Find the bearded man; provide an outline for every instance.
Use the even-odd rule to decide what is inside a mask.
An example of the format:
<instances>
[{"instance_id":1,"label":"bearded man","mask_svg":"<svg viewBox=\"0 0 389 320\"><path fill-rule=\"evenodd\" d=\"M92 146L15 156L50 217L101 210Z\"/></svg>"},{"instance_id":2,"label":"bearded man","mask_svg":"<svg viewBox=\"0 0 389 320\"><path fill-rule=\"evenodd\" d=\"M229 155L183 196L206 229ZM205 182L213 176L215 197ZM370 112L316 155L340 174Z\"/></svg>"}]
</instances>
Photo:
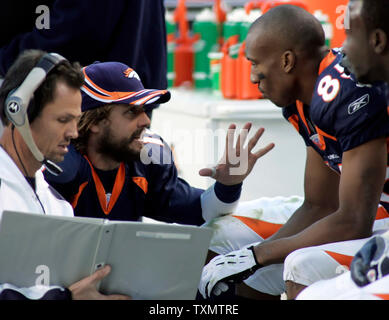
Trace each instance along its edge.
<instances>
[{"instance_id":1,"label":"bearded man","mask_svg":"<svg viewBox=\"0 0 389 320\"><path fill-rule=\"evenodd\" d=\"M145 216L162 222L199 225L221 215L233 212L239 201L243 181L250 172L258 159L272 149L275 144L270 144L256 152L252 152L264 130L260 128L248 142L247 147L241 151L247 133L251 127L251 122L244 125L245 133L240 134L235 148L232 143L235 125L231 125L226 141L226 159L212 169L206 168L199 171L201 175L213 177L216 181L208 190L194 188L178 176L171 150L161 137L147 129L151 123L146 113L157 105L167 102L170 98L170 92L166 90L145 89L136 71L122 63L116 62L95 63L83 68L85 82L81 89L82 97L82 116L78 125L79 136L69 145L69 151L64 160L59 165L64 172L57 177L45 171L45 178L74 208L75 215L116 220L139 221ZM237 163L231 164L230 158L236 158L245 153L245 169L235 175L231 169L236 167Z\"/></svg>"}]
</instances>

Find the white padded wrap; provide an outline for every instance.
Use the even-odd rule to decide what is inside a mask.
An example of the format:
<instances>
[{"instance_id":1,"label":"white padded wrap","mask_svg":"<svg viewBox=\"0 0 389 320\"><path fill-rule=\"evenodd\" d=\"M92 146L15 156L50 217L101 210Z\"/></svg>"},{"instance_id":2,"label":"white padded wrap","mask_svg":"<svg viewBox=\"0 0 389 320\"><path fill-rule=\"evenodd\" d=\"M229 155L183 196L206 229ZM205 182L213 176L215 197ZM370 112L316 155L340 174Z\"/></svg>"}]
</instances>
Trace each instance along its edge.
<instances>
[{"instance_id":1,"label":"white padded wrap","mask_svg":"<svg viewBox=\"0 0 389 320\"><path fill-rule=\"evenodd\" d=\"M217 217L228 214L233 213L237 207L238 203L239 203L239 199L234 202L230 203L226 203L219 200L215 193L214 188L214 184L202 193L201 198L202 215L204 220L209 221Z\"/></svg>"}]
</instances>

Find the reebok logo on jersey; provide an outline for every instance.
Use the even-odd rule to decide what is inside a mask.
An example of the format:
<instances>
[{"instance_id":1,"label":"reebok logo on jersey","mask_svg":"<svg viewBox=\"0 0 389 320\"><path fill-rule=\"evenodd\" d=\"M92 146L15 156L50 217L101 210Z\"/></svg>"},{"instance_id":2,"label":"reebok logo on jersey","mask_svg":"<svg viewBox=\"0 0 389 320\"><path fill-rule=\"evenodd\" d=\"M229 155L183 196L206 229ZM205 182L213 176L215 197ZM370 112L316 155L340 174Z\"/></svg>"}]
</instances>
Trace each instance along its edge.
<instances>
[{"instance_id":1,"label":"reebok logo on jersey","mask_svg":"<svg viewBox=\"0 0 389 320\"><path fill-rule=\"evenodd\" d=\"M354 113L365 106L369 103L370 98L369 94L366 94L364 95L355 101L351 103L348 107L348 114L350 115Z\"/></svg>"}]
</instances>

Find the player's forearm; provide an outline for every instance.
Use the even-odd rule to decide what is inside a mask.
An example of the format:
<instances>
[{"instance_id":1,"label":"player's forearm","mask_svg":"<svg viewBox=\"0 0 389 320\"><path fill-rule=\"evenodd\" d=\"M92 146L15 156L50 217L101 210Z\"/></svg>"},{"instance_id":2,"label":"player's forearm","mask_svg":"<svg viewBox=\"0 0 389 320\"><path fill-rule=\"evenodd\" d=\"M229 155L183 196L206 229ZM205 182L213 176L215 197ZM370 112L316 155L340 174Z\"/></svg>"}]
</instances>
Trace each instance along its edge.
<instances>
[{"instance_id":1,"label":"player's forearm","mask_svg":"<svg viewBox=\"0 0 389 320\"><path fill-rule=\"evenodd\" d=\"M331 208L328 208L321 206L314 205L305 200L304 202L293 214L279 231L265 241L271 241L295 235L322 218L334 212L335 209Z\"/></svg>"}]
</instances>

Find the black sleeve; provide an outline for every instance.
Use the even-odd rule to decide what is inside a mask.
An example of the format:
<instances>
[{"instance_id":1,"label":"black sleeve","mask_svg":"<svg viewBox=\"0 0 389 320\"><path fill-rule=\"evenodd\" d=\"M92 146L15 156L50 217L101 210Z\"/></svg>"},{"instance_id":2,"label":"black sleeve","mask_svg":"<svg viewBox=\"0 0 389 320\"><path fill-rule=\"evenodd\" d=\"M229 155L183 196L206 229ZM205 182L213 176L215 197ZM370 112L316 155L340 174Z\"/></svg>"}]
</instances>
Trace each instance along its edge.
<instances>
[{"instance_id":1,"label":"black sleeve","mask_svg":"<svg viewBox=\"0 0 389 320\"><path fill-rule=\"evenodd\" d=\"M165 14L164 0L117 0L113 1L101 0L34 0L2 0L0 15L0 28L0 33L6 33L6 37L0 36L0 76L4 77L7 71L20 53L27 49L38 49L61 54L71 62L78 61L83 67L97 61L119 61L135 69L141 78L145 87L163 89L167 88L167 62ZM49 29L37 29L35 20L38 16L35 12L35 6L45 4L50 8ZM4 1L12 6L12 12L8 13L3 4Z\"/></svg>"}]
</instances>

